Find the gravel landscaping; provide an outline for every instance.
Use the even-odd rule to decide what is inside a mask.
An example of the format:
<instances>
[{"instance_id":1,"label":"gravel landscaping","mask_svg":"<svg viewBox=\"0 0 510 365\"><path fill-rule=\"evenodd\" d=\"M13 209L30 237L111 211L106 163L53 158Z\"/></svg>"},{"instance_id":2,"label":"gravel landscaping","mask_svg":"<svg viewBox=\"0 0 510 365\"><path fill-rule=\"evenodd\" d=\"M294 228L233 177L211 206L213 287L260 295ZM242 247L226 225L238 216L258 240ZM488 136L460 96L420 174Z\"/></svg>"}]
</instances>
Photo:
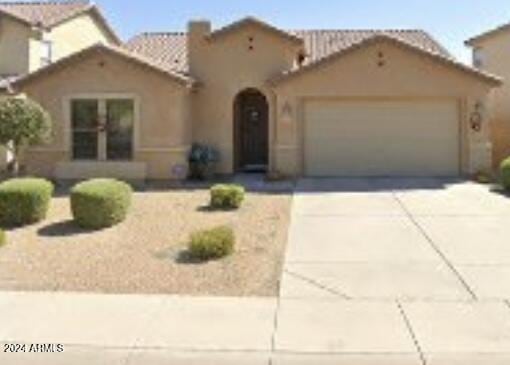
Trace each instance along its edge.
<instances>
[{"instance_id":1,"label":"gravel landscaping","mask_svg":"<svg viewBox=\"0 0 510 365\"><path fill-rule=\"evenodd\" d=\"M48 217L45 221L29 227L7 231L8 244L0 248L0 290L33 290L86 291L108 293L151 293L232 296L276 296L286 242L291 199L291 192L248 192L241 208L237 211L213 211L208 208L209 194L207 189L186 190L164 189L134 193L132 210L125 222L112 228L94 232L86 231L72 223L68 195L63 195L53 199ZM216 261L199 263L188 260L184 254L190 233L196 230L218 227L223 225L232 227L236 235L236 251L232 256Z\"/></svg>"}]
</instances>

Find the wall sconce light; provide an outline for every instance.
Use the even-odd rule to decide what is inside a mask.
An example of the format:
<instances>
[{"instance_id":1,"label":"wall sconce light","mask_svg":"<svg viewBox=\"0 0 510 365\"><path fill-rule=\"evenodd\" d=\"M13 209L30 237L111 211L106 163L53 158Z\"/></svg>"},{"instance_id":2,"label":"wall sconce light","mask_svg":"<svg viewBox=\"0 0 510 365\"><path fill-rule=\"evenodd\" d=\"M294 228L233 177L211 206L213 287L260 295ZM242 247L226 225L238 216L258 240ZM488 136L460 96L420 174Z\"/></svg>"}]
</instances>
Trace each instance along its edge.
<instances>
[{"instance_id":1,"label":"wall sconce light","mask_svg":"<svg viewBox=\"0 0 510 365\"><path fill-rule=\"evenodd\" d=\"M289 102L285 102L282 108L281 115L282 121L286 123L290 123L292 118L292 107L290 103Z\"/></svg>"},{"instance_id":2,"label":"wall sconce light","mask_svg":"<svg viewBox=\"0 0 510 365\"><path fill-rule=\"evenodd\" d=\"M471 129L476 132L480 132L482 130L483 116L483 103L479 101L475 103L474 110L471 114L470 117L470 121Z\"/></svg>"}]
</instances>

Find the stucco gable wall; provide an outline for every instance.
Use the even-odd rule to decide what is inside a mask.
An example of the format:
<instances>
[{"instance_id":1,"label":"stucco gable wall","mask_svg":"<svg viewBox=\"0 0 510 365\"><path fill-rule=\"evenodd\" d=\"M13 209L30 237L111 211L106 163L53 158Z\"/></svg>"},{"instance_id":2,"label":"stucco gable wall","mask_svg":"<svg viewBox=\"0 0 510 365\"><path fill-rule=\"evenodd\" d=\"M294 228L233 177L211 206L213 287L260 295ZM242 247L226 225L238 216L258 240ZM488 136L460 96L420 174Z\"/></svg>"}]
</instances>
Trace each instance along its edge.
<instances>
[{"instance_id":1,"label":"stucco gable wall","mask_svg":"<svg viewBox=\"0 0 510 365\"><path fill-rule=\"evenodd\" d=\"M189 95L188 90L158 73L146 70L116 56L101 54L95 54L32 82L23 89L24 93L41 103L51 114L54 119L54 137L52 143L32 150L32 155L43 154L51 160L55 156L54 164L71 159L69 140L70 133L68 100L74 96L82 97L98 95L107 97L134 96L139 106L139 117L135 140L135 161L148 162L149 178L170 178L171 165L174 160L182 162L190 143L191 133L189 110ZM34 166L35 171L40 171L41 166ZM34 159L36 165L38 159Z\"/></svg>"},{"instance_id":2,"label":"stucco gable wall","mask_svg":"<svg viewBox=\"0 0 510 365\"><path fill-rule=\"evenodd\" d=\"M27 73L29 69L29 48L30 28L20 22L5 16L0 15L0 75L14 75Z\"/></svg>"},{"instance_id":3,"label":"stucco gable wall","mask_svg":"<svg viewBox=\"0 0 510 365\"><path fill-rule=\"evenodd\" d=\"M193 97L192 106L194 126L194 140L213 145L220 150L222 158L219 168L219 172L228 173L232 171L233 161L233 104L237 94L247 88L257 88L265 94L271 106L272 98L270 89L266 87L266 80L273 76L278 74L292 66L297 54L297 47L278 36L254 26L245 26L234 32L230 33L212 41L205 41L193 55L198 58L197 66L192 72L201 82L202 86ZM253 36L253 42L248 41ZM253 45L253 51L248 48Z\"/></svg>"},{"instance_id":4,"label":"stucco gable wall","mask_svg":"<svg viewBox=\"0 0 510 365\"><path fill-rule=\"evenodd\" d=\"M467 116L472 110L476 102L481 101L486 103L491 88L486 84L461 72L391 44L379 44L360 49L278 85L274 89L277 100L277 115L275 145L278 152L274 165L279 169L292 174L300 174L302 169L303 113L304 103L309 98L322 98L345 99L359 98L386 99L449 99L458 103L461 120L463 171L469 170L470 147L475 145L486 146L488 130L487 108L484 115L486 123L482 132L474 135L469 131ZM289 110L290 105L291 116L283 117L283 109ZM379 66L379 53L383 54L384 66Z\"/></svg>"},{"instance_id":5,"label":"stucco gable wall","mask_svg":"<svg viewBox=\"0 0 510 365\"><path fill-rule=\"evenodd\" d=\"M316 68L279 85L275 89L283 91L299 88L301 93L307 93L329 95L366 96L391 95L399 96L406 95L416 95L420 96L433 95L455 96L489 91L490 87L485 83L449 66L441 64L428 58L395 45L387 43L382 43L377 45L371 45L354 51ZM380 60L385 63L379 67Z\"/></svg>"}]
</instances>

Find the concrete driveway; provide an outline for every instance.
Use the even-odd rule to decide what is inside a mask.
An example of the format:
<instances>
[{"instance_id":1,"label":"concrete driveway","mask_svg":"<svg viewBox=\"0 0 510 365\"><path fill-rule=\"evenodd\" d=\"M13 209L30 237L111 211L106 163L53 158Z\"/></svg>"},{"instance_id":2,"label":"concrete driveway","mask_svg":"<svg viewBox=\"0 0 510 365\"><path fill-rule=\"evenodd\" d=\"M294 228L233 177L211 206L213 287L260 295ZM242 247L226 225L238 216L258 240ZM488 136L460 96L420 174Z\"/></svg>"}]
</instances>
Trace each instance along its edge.
<instances>
[{"instance_id":1,"label":"concrete driveway","mask_svg":"<svg viewBox=\"0 0 510 365\"><path fill-rule=\"evenodd\" d=\"M443 179L382 179L343 179L303 180L298 184L293 207L288 250L284 266L276 337L276 350L283 351L299 348L301 353L321 354L335 363L348 363L347 357L362 353L367 363L448 365L455 364L506 364L510 359L510 217L510 199L490 191L489 187L463 181Z\"/></svg>"},{"instance_id":2,"label":"concrete driveway","mask_svg":"<svg viewBox=\"0 0 510 365\"><path fill-rule=\"evenodd\" d=\"M337 297L349 299L379 299L456 301L510 298L510 199L491 191L487 186L444 179L326 179L322 180L302 180L298 185L293 208L288 251L281 294L287 298L310 298Z\"/></svg>"}]
</instances>

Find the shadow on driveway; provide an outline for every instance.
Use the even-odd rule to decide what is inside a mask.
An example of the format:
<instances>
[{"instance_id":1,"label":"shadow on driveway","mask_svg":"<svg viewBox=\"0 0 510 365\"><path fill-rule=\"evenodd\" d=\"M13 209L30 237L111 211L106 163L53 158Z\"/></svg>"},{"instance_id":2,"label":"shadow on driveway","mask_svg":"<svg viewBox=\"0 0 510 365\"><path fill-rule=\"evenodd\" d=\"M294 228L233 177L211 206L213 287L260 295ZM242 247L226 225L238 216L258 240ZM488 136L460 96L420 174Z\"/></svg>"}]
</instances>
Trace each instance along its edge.
<instances>
[{"instance_id":1,"label":"shadow on driveway","mask_svg":"<svg viewBox=\"0 0 510 365\"><path fill-rule=\"evenodd\" d=\"M453 185L468 181L459 177L425 177L421 178L395 177L354 177L352 178L306 178L299 181L296 188L296 192L304 193L341 192L377 192L394 191L417 190L441 190Z\"/></svg>"}]
</instances>

